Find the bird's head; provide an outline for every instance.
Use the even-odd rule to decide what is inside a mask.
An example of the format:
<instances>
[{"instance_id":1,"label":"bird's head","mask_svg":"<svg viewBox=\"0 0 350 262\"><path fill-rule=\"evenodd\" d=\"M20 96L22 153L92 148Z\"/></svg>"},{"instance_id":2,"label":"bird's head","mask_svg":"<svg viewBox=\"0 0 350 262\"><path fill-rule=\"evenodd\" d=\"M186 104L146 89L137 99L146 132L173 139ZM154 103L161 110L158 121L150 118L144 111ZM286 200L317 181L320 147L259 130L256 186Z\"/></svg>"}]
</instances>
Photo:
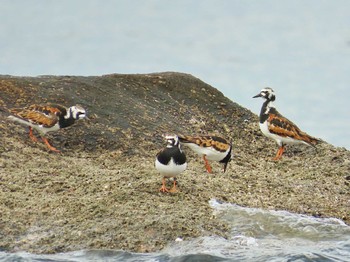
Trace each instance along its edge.
<instances>
[{"instance_id":1,"label":"bird's head","mask_svg":"<svg viewBox=\"0 0 350 262\"><path fill-rule=\"evenodd\" d=\"M276 97L275 96L274 90L272 88L266 87L261 90L259 94L255 95L253 98L261 97L265 99L265 100L274 101Z\"/></svg>"},{"instance_id":2,"label":"bird's head","mask_svg":"<svg viewBox=\"0 0 350 262\"><path fill-rule=\"evenodd\" d=\"M86 111L83 107L79 105L76 105L69 108L69 113L70 117L71 117L76 120L82 119L87 117Z\"/></svg>"},{"instance_id":3,"label":"bird's head","mask_svg":"<svg viewBox=\"0 0 350 262\"><path fill-rule=\"evenodd\" d=\"M179 144L179 139L177 135L164 135L165 140L166 138L167 143L167 147L171 147L178 146Z\"/></svg>"}]
</instances>

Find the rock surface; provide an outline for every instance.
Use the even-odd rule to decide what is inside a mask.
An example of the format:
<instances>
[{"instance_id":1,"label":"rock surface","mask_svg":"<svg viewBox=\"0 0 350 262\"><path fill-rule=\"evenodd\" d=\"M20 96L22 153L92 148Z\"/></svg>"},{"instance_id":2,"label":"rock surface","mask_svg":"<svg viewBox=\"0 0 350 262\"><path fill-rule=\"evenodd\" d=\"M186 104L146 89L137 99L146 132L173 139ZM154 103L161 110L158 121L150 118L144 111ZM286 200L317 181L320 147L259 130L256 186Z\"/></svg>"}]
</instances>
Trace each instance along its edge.
<instances>
[{"instance_id":1,"label":"rock surface","mask_svg":"<svg viewBox=\"0 0 350 262\"><path fill-rule=\"evenodd\" d=\"M281 161L271 161L277 150L277 145L263 136L259 129L257 116L225 97L222 93L191 75L170 72L141 75L123 75L117 74L94 77L57 76L24 77L0 76L0 249L10 251L23 250L36 253L50 253L84 249L120 249L139 252L149 252L159 250L179 237L186 239L206 235L227 236L230 229L224 222L214 216L208 202L212 198L245 206L289 211L321 217L335 217L350 223L350 152L343 148L337 148L325 142L314 148L303 146L288 147ZM224 174L219 163L211 163L215 174L206 174L201 158L184 148L189 162L188 169L178 178L180 191L176 194L166 194L158 192L162 179L154 168L155 154L166 145L162 137L164 133L199 134L216 134L233 140L235 157ZM71 127L49 135L50 142L63 153L50 153L43 143L34 143L29 139L26 128L8 121L8 109L46 102L58 103L68 106L79 103L88 110L89 120L81 120Z\"/></svg>"}]
</instances>

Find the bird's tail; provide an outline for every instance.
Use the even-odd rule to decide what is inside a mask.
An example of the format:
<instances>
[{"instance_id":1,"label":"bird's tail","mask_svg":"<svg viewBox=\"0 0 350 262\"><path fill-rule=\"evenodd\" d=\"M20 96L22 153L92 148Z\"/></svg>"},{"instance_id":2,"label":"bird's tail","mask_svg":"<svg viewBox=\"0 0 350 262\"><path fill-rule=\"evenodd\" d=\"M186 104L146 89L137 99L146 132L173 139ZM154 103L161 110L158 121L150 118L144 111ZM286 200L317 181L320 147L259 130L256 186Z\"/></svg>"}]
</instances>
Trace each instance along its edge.
<instances>
[{"instance_id":1,"label":"bird's tail","mask_svg":"<svg viewBox=\"0 0 350 262\"><path fill-rule=\"evenodd\" d=\"M312 146L316 146L318 144L322 142L323 141L319 139L311 136L305 133L304 133L302 137L303 141Z\"/></svg>"}]
</instances>

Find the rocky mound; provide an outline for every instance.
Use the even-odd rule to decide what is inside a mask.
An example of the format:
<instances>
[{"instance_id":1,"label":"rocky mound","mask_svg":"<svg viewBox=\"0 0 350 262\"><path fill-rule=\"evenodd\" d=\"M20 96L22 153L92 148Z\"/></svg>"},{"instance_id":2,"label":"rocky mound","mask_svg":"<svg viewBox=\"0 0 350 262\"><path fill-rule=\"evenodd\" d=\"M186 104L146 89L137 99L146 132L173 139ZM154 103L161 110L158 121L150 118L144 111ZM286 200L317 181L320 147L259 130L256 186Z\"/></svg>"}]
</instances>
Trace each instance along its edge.
<instances>
[{"instance_id":1,"label":"rocky mound","mask_svg":"<svg viewBox=\"0 0 350 262\"><path fill-rule=\"evenodd\" d=\"M224 222L213 216L208 201L213 198L245 206L284 210L322 217L336 217L350 223L350 151L324 143L315 149L305 146L287 147L287 151L281 161L276 162L271 160L277 149L277 145L260 134L257 116L225 97L219 91L191 75L176 73L157 73L144 75L121 75L117 74L93 77L59 76L24 77L0 76L0 233L0 248L9 251L24 250L37 253L48 253L84 249L120 249L142 252L159 250L178 237L187 238L214 234L225 236L229 229ZM220 164L212 163L214 174L207 174L200 158L184 148L189 160L188 170L178 179L180 192L176 194L165 194L158 192L162 179L154 168L155 154L166 145L162 137L164 133L199 134L217 134L233 141L235 156L226 173L222 173ZM73 126L49 135L50 142L63 153L49 152L43 143L34 143L29 139L26 128L8 121L8 109L46 102L58 103L68 106L79 104L88 110L89 119L80 121Z\"/></svg>"}]
</instances>

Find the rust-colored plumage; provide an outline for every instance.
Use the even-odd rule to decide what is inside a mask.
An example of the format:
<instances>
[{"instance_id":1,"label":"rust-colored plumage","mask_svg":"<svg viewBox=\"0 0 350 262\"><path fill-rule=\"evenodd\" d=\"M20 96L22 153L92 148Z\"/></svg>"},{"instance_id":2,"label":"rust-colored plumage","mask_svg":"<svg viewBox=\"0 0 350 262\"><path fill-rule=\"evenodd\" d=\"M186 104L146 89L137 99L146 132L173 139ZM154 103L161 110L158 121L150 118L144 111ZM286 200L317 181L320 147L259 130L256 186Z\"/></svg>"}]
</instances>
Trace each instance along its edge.
<instances>
[{"instance_id":1,"label":"rust-colored plumage","mask_svg":"<svg viewBox=\"0 0 350 262\"><path fill-rule=\"evenodd\" d=\"M303 143L308 145L315 146L320 140L311 136L304 132L299 129L297 125L280 114L276 109L273 104L276 98L274 92L271 88L263 88L260 93L252 98L262 97L265 101L262 106L259 118L259 125L262 132L265 136L271 138L275 140L279 146L279 148L275 157L274 160L280 159L285 149L285 144L294 144Z\"/></svg>"},{"instance_id":2,"label":"rust-colored plumage","mask_svg":"<svg viewBox=\"0 0 350 262\"><path fill-rule=\"evenodd\" d=\"M312 145L316 145L319 141L319 140L315 138L300 130L293 122L282 116L278 114L270 114L267 121L268 121L268 128L270 132L279 136L284 137L288 137L297 140L303 141L308 144Z\"/></svg>"},{"instance_id":3,"label":"rust-colored plumage","mask_svg":"<svg viewBox=\"0 0 350 262\"><path fill-rule=\"evenodd\" d=\"M216 136L204 135L202 136L179 136L180 142L189 147L198 154L203 156L205 164L206 169L210 174L212 171L211 167L208 161L209 160L217 161L224 164L224 173L229 162L231 159L232 144L223 138Z\"/></svg>"},{"instance_id":4,"label":"rust-colored plumage","mask_svg":"<svg viewBox=\"0 0 350 262\"><path fill-rule=\"evenodd\" d=\"M37 125L41 125L48 128L53 127L58 122L59 118L60 115L64 115L66 114L66 110L63 106L51 104L47 105L32 105L28 107L11 109L10 112L14 115L15 115L32 123Z\"/></svg>"},{"instance_id":5,"label":"rust-colored plumage","mask_svg":"<svg viewBox=\"0 0 350 262\"><path fill-rule=\"evenodd\" d=\"M212 147L216 150L220 152L224 152L228 150L230 147L230 143L224 139L220 137L214 136L179 136L180 142L185 143L193 143L201 147Z\"/></svg>"},{"instance_id":6,"label":"rust-colored plumage","mask_svg":"<svg viewBox=\"0 0 350 262\"><path fill-rule=\"evenodd\" d=\"M45 136L45 133L59 130L60 128L64 128L69 126L73 124L77 120L86 117L85 109L80 106L73 106L67 109L66 107L60 105L54 104L39 105L35 104L27 107L11 109L10 112L13 114L8 118L21 124L29 126L29 135L32 141L37 142L37 138L33 135L33 129L37 130L42 137L42 139L49 149L56 152L60 152L57 149L50 145L50 144Z\"/></svg>"}]
</instances>

